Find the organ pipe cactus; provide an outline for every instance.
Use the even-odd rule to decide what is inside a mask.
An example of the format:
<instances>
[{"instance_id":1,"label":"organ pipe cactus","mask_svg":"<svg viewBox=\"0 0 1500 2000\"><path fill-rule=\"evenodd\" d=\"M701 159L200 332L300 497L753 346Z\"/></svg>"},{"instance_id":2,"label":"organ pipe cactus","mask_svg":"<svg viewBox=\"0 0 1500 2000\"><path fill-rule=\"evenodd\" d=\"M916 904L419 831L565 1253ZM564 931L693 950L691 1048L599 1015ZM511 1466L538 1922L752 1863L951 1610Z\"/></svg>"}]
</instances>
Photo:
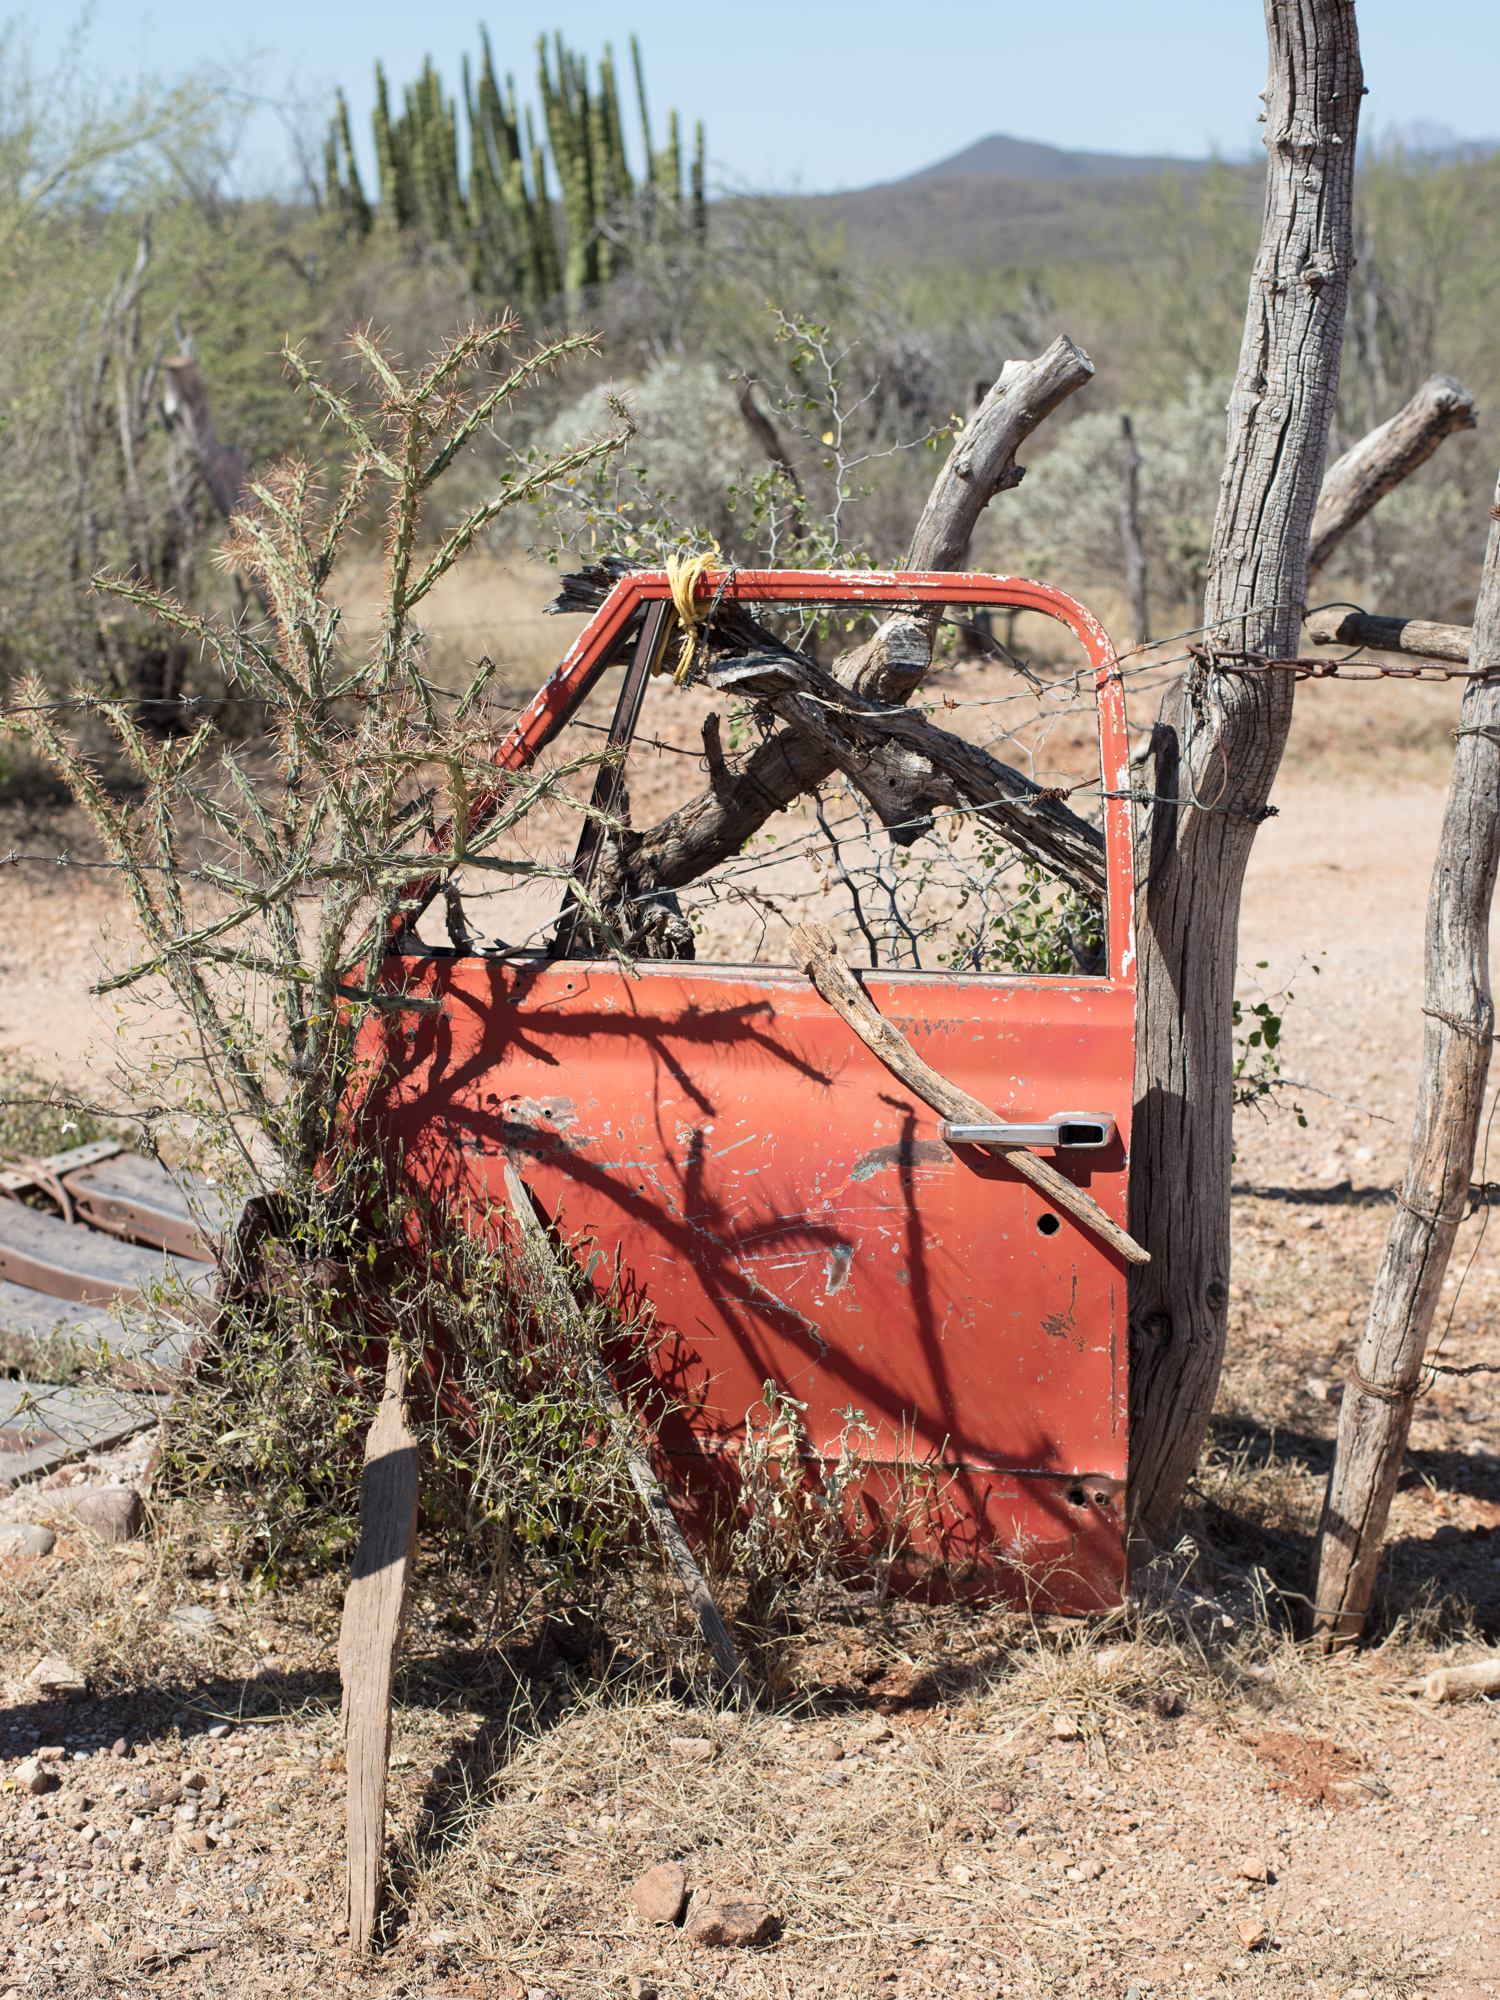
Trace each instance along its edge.
<instances>
[{"instance_id":1,"label":"organ pipe cactus","mask_svg":"<svg viewBox=\"0 0 1500 2000\"><path fill-rule=\"evenodd\" d=\"M706 233L703 126L698 124L689 195L684 196L677 114L671 113L667 146L653 147L639 44L630 39L643 139L646 178L637 186L627 158L612 51L607 46L592 87L586 61L558 36L537 46L545 146L537 142L531 112L518 110L513 79L497 80L487 33L476 78L465 58L461 99L469 140L467 186L460 169L459 101L448 97L430 59L393 117L388 79L377 63L373 125L380 191L380 219L400 232L412 232L460 258L477 293L512 298L534 313L563 293L575 313L589 289L620 274L640 243ZM347 108L341 94L325 148L328 200L350 228L367 235L376 218L361 185L350 138ZM547 173L548 150L561 190L563 241L561 252Z\"/></svg>"}]
</instances>

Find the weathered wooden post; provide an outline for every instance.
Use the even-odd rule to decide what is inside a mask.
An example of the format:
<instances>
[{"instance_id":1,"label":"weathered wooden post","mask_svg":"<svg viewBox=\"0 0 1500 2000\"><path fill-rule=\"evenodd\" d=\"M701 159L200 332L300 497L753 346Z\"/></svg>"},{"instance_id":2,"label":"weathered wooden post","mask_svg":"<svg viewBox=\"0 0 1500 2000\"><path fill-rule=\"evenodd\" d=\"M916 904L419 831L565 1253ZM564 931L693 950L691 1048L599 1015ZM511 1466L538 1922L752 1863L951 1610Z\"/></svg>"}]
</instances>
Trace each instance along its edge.
<instances>
[{"instance_id":1,"label":"weathered wooden post","mask_svg":"<svg viewBox=\"0 0 1500 2000\"><path fill-rule=\"evenodd\" d=\"M347 1775L347 1916L352 1950L364 1952L373 1940L383 1880L383 1852L394 1669L415 1553L418 1500L417 1443L405 1413L406 1365L393 1346L389 1355L383 1399L368 1436L360 1497L361 1535L343 1611L338 1653Z\"/></svg>"},{"instance_id":2,"label":"weathered wooden post","mask_svg":"<svg viewBox=\"0 0 1500 2000\"><path fill-rule=\"evenodd\" d=\"M1411 1151L1372 1295L1368 1318L1342 1400L1335 1457L1313 1556L1313 1634L1325 1651L1359 1640L1369 1610L1391 1501L1400 1472L1427 1342L1458 1224L1465 1213L1492 1046L1494 1009L1489 980L1489 921L1500 851L1500 491L1498 487L1470 645L1469 672L1427 913L1423 1062Z\"/></svg>"},{"instance_id":3,"label":"weathered wooden post","mask_svg":"<svg viewBox=\"0 0 1500 2000\"><path fill-rule=\"evenodd\" d=\"M1306 598L1307 554L1338 383L1352 245L1353 180L1362 76L1353 0L1265 0L1270 67L1265 97L1268 170L1263 225L1229 411L1226 459L1212 539L1203 616L1210 667L1189 672L1165 697L1153 735L1136 875L1139 956L1138 1059L1132 1138L1130 1232L1153 1256L1130 1273L1131 1524L1139 1555L1161 1548L1201 1448L1219 1381L1229 1320L1232 1007L1242 878L1291 724L1292 676L1235 672L1248 656L1282 658L1296 652Z\"/></svg>"},{"instance_id":4,"label":"weathered wooden post","mask_svg":"<svg viewBox=\"0 0 1500 2000\"><path fill-rule=\"evenodd\" d=\"M1121 414L1121 535L1131 622L1131 644L1138 649L1149 642L1146 566L1139 511L1139 472L1141 461L1130 415Z\"/></svg>"}]
</instances>

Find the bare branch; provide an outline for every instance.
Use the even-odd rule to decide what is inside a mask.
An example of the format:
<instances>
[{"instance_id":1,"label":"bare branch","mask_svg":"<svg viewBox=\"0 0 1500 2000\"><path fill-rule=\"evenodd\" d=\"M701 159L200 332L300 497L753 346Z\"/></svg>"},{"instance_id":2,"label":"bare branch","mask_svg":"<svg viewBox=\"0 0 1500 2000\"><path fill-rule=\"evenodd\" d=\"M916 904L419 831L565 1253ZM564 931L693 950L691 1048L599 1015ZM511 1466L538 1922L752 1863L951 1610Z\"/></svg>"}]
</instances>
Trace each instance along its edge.
<instances>
[{"instance_id":1,"label":"bare branch","mask_svg":"<svg viewBox=\"0 0 1500 2000\"><path fill-rule=\"evenodd\" d=\"M1309 576L1325 565L1340 542L1384 497L1429 458L1450 433L1477 427L1478 409L1471 394L1451 376L1435 373L1394 417L1365 436L1326 472L1313 518L1308 555Z\"/></svg>"}]
</instances>

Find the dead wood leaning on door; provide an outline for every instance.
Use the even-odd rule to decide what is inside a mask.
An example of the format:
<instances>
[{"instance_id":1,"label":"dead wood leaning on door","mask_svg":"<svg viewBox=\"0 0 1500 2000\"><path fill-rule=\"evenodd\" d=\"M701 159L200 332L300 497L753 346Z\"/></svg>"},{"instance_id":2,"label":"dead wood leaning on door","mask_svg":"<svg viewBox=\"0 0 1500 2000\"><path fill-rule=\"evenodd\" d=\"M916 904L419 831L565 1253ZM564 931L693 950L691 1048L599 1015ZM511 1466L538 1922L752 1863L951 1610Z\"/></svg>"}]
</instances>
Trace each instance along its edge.
<instances>
[{"instance_id":1,"label":"dead wood leaning on door","mask_svg":"<svg viewBox=\"0 0 1500 2000\"><path fill-rule=\"evenodd\" d=\"M917 1055L900 1031L878 1013L838 949L831 932L818 921L797 924L790 936L791 959L811 980L819 994L899 1080L946 1119L957 1123L992 1124L1000 1122L996 1113L949 1082ZM1025 1147L983 1145L981 1149L1003 1159L1040 1192L1133 1263L1148 1261L1147 1253L1084 1192Z\"/></svg>"},{"instance_id":2,"label":"dead wood leaning on door","mask_svg":"<svg viewBox=\"0 0 1500 2000\"><path fill-rule=\"evenodd\" d=\"M417 1445L404 1408L406 1382L404 1360L393 1348L389 1354L384 1395L368 1436L360 1497L360 1540L343 1609L338 1655L343 1691L342 1714L348 1786L346 1816L347 1917L352 1951L365 1951L373 1939L383 1879L383 1852L394 1667L415 1551L418 1491Z\"/></svg>"},{"instance_id":3,"label":"dead wood leaning on door","mask_svg":"<svg viewBox=\"0 0 1500 2000\"><path fill-rule=\"evenodd\" d=\"M1373 1590L1391 1501L1400 1472L1430 1330L1458 1225L1465 1213L1492 1046L1495 1011L1489 983L1489 923L1500 850L1500 491L1499 484L1474 622L1466 688L1427 914L1424 1056L1410 1156L1374 1285L1368 1319L1342 1399L1335 1456L1313 1555L1313 1632L1323 1651L1359 1640Z\"/></svg>"}]
</instances>

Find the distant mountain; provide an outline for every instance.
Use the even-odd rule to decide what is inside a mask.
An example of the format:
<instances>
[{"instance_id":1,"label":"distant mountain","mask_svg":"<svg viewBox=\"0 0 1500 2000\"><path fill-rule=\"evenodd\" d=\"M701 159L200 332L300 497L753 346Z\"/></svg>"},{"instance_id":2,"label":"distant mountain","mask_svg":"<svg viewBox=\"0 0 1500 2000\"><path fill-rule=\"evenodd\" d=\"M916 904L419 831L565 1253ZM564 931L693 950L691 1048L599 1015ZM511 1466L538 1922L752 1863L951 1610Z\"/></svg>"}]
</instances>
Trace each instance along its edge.
<instances>
[{"instance_id":1,"label":"distant mountain","mask_svg":"<svg viewBox=\"0 0 1500 2000\"><path fill-rule=\"evenodd\" d=\"M1372 152L1377 156L1404 155L1407 159L1446 165L1485 159L1500 151L1500 139L1462 139L1450 127L1427 120L1414 120L1402 126L1388 128L1382 136L1361 145L1361 156L1368 158Z\"/></svg>"},{"instance_id":2,"label":"distant mountain","mask_svg":"<svg viewBox=\"0 0 1500 2000\"><path fill-rule=\"evenodd\" d=\"M1206 161L1072 151L994 133L952 156L891 185L973 176L998 176L1010 178L1117 179L1122 177L1156 173L1173 166L1193 168L1207 165Z\"/></svg>"}]
</instances>

